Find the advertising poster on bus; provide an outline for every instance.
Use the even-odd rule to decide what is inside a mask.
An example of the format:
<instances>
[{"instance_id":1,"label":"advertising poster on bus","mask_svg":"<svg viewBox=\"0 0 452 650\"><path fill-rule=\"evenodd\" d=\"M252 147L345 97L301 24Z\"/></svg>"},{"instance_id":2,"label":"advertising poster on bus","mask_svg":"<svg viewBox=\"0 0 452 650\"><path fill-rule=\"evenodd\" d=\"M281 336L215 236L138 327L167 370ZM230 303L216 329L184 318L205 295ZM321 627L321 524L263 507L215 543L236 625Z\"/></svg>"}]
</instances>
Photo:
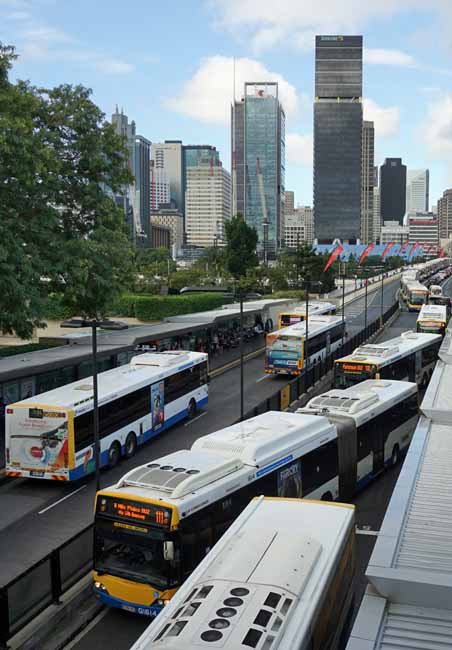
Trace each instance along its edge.
<instances>
[{"instance_id":1,"label":"advertising poster on bus","mask_svg":"<svg viewBox=\"0 0 452 650\"><path fill-rule=\"evenodd\" d=\"M163 426L164 422L164 380L156 383L151 386L151 402L152 424L152 429L155 431L159 429Z\"/></svg>"},{"instance_id":2,"label":"advertising poster on bus","mask_svg":"<svg viewBox=\"0 0 452 650\"><path fill-rule=\"evenodd\" d=\"M302 483L301 464L299 461L281 469L278 473L277 483L278 495L279 497L292 498L302 498Z\"/></svg>"},{"instance_id":3,"label":"advertising poster on bus","mask_svg":"<svg viewBox=\"0 0 452 650\"><path fill-rule=\"evenodd\" d=\"M68 467L68 422L66 413L38 407L25 408L9 407L7 411L9 429L11 433L9 450L10 456L9 468L20 467L24 470L30 472L31 476L43 476L45 472L57 472Z\"/></svg>"},{"instance_id":4,"label":"advertising poster on bus","mask_svg":"<svg viewBox=\"0 0 452 650\"><path fill-rule=\"evenodd\" d=\"M276 333L267 335L267 345L266 354L267 362L270 366L277 367L289 367L296 368L298 362L301 357L301 338L280 336Z\"/></svg>"}]
</instances>

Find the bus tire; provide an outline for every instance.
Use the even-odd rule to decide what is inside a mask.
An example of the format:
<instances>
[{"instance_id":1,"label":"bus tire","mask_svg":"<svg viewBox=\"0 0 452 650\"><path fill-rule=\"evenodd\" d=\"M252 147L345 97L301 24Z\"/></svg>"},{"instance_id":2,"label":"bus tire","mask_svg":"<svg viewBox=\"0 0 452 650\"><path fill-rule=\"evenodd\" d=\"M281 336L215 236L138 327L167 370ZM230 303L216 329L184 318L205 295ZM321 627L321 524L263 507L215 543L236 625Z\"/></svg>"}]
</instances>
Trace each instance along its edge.
<instances>
[{"instance_id":1,"label":"bus tire","mask_svg":"<svg viewBox=\"0 0 452 650\"><path fill-rule=\"evenodd\" d=\"M321 500L324 501L333 501L333 497L331 492L329 491L328 491L322 495Z\"/></svg>"},{"instance_id":2,"label":"bus tire","mask_svg":"<svg viewBox=\"0 0 452 650\"><path fill-rule=\"evenodd\" d=\"M189 403L188 408L188 419L192 419L195 415L197 410L196 400L193 398L192 398Z\"/></svg>"},{"instance_id":3,"label":"bus tire","mask_svg":"<svg viewBox=\"0 0 452 650\"><path fill-rule=\"evenodd\" d=\"M119 442L115 441L111 445L109 449L108 456L108 464L109 468L114 468L119 462L121 455L121 448Z\"/></svg>"},{"instance_id":4,"label":"bus tire","mask_svg":"<svg viewBox=\"0 0 452 650\"><path fill-rule=\"evenodd\" d=\"M391 466L394 467L399 461L400 452L399 445L395 444L392 451L391 460Z\"/></svg>"},{"instance_id":5,"label":"bus tire","mask_svg":"<svg viewBox=\"0 0 452 650\"><path fill-rule=\"evenodd\" d=\"M136 436L134 432L130 432L127 436L125 444L125 456L126 458L130 458L134 456L136 452L137 448L137 440Z\"/></svg>"}]
</instances>

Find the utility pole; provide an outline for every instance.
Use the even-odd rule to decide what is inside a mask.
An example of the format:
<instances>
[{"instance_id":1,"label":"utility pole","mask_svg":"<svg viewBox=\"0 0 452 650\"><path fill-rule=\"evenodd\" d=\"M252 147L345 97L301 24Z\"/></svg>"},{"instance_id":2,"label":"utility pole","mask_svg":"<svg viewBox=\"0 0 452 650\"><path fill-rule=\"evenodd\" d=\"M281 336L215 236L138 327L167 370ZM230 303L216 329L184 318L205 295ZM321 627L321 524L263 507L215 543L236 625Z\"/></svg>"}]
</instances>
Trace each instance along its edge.
<instances>
[{"instance_id":1,"label":"utility pole","mask_svg":"<svg viewBox=\"0 0 452 650\"><path fill-rule=\"evenodd\" d=\"M346 266L345 262L340 262L340 275L342 279L342 347L344 346L345 326L345 282L346 270Z\"/></svg>"}]
</instances>

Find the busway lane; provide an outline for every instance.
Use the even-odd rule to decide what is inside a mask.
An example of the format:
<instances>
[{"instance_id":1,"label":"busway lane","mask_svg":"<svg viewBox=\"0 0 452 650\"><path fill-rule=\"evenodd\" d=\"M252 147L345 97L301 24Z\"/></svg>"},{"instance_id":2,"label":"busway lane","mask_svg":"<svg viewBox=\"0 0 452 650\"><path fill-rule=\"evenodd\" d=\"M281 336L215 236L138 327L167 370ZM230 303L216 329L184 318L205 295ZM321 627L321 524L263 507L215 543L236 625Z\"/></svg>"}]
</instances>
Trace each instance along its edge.
<instances>
[{"instance_id":1,"label":"busway lane","mask_svg":"<svg viewBox=\"0 0 452 650\"><path fill-rule=\"evenodd\" d=\"M65 484L26 480L13 481L0 487L4 515L0 520L0 584L5 584L84 528L92 521L92 509L95 491L93 479L89 478L75 484ZM184 422L159 436L139 449L135 457L127 461L122 461L116 469L102 472L102 486L110 485L132 468L182 448L189 448L195 439L230 424L239 417L240 391L240 368L236 367L211 380L208 408L191 422ZM263 368L263 354L247 362L245 366L245 411L272 395L288 381L285 377L265 376ZM364 298L345 306L345 317L359 329L359 324L364 322ZM393 303L398 280L385 285L384 299L388 306ZM378 316L380 307L369 303L368 323Z\"/></svg>"}]
</instances>

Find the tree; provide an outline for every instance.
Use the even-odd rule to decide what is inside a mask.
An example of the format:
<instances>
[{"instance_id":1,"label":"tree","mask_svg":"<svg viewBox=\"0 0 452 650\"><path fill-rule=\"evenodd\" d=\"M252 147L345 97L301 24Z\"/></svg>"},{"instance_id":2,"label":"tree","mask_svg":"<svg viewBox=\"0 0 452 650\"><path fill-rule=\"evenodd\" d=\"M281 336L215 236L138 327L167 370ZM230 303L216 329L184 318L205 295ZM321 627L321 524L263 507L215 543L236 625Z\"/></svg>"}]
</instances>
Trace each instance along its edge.
<instances>
[{"instance_id":1,"label":"tree","mask_svg":"<svg viewBox=\"0 0 452 650\"><path fill-rule=\"evenodd\" d=\"M22 337L30 336L34 326L41 324L46 298L50 292L64 292L64 303L77 314L93 317L105 315L109 305L126 284L130 272L131 250L125 230L123 212L104 191L105 186L118 193L132 179L127 168L127 151L123 141L105 120L102 112L90 99L90 91L83 87L65 85L49 90L34 87L22 80L14 84L8 80L8 73L15 58L14 48L0 44L0 203L2 211L0 223L0 329L4 332L15 332Z\"/></svg>"},{"instance_id":2,"label":"tree","mask_svg":"<svg viewBox=\"0 0 452 650\"><path fill-rule=\"evenodd\" d=\"M227 243L224 252L225 266L232 276L237 280L246 276L247 270L251 269L257 266L258 262L256 251L258 236L255 229L247 225L242 215L240 213L231 219L225 222L226 239Z\"/></svg>"}]
</instances>

